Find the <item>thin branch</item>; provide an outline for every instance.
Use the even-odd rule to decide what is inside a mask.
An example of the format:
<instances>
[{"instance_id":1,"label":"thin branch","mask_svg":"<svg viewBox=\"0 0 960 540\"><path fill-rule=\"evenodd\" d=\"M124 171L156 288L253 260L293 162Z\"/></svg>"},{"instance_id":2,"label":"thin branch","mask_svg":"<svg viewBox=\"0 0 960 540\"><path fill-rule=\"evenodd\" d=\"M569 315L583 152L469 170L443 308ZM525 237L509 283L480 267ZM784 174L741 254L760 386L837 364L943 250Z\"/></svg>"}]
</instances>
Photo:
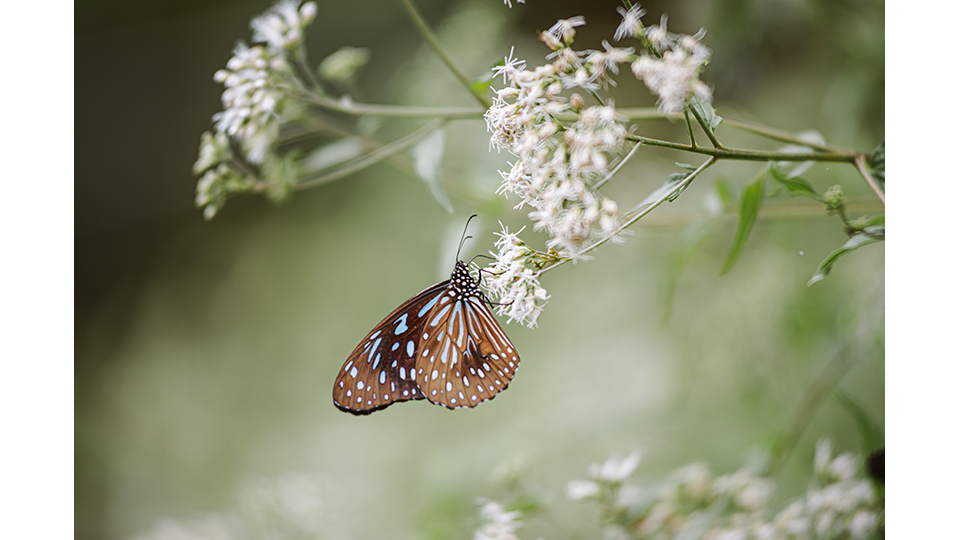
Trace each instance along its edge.
<instances>
[{"instance_id":1,"label":"thin branch","mask_svg":"<svg viewBox=\"0 0 960 540\"><path fill-rule=\"evenodd\" d=\"M480 95L474 92L471 88L471 82L459 69L453 62L443 49L435 35L410 0L400 0L419 31L423 37L457 78L468 92L473 96L484 109L488 109L490 105L485 96Z\"/></svg>"},{"instance_id":2,"label":"thin branch","mask_svg":"<svg viewBox=\"0 0 960 540\"><path fill-rule=\"evenodd\" d=\"M627 155L623 157L611 171L602 179L593 186L593 189L598 189L608 182L626 163L626 162L632 158L642 145L642 143L636 143Z\"/></svg>"},{"instance_id":3,"label":"thin branch","mask_svg":"<svg viewBox=\"0 0 960 540\"><path fill-rule=\"evenodd\" d=\"M628 135L626 139L640 142L652 146L656 146L697 153L711 156L721 159L733 159L749 161L806 161L853 162L859 154L855 152L835 153L816 152L808 153L767 152L757 151L698 147L635 135Z\"/></svg>"},{"instance_id":4,"label":"thin branch","mask_svg":"<svg viewBox=\"0 0 960 540\"><path fill-rule=\"evenodd\" d=\"M304 94L305 98L317 106L330 110L352 115L368 115L401 118L435 118L458 119L481 119L486 110L472 107L417 107L384 105L357 103L347 99L334 99L310 92Z\"/></svg>"}]
</instances>

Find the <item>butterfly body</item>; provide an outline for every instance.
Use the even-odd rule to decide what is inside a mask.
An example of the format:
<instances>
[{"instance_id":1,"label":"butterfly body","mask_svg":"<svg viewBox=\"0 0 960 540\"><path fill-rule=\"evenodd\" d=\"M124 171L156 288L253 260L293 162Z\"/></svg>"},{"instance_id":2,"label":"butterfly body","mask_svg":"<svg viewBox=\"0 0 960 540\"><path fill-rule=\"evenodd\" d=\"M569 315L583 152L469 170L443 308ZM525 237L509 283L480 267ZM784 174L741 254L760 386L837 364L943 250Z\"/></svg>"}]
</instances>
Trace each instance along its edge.
<instances>
[{"instance_id":1,"label":"butterfly body","mask_svg":"<svg viewBox=\"0 0 960 540\"><path fill-rule=\"evenodd\" d=\"M495 396L509 385L519 363L519 355L493 316L477 280L473 279L465 263L458 261L450 279L426 289L402 304L379 323L352 352L338 374L333 391L334 404L341 410L357 415L366 415L401 401L425 399L448 408L472 407Z\"/></svg>"}]
</instances>

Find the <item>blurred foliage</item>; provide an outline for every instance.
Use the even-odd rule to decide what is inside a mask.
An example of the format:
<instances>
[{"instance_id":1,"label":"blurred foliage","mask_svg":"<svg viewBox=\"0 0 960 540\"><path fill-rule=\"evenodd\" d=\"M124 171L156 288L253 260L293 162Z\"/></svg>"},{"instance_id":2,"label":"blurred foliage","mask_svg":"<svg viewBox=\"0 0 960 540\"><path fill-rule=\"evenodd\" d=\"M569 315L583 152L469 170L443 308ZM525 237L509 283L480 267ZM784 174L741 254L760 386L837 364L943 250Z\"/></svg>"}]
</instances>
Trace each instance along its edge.
<instances>
[{"instance_id":1,"label":"blurred foliage","mask_svg":"<svg viewBox=\"0 0 960 540\"><path fill-rule=\"evenodd\" d=\"M805 200L771 192L729 274L719 276L738 223L728 207L705 233L690 232L717 197L712 182L722 176L735 194L758 176L758 164L727 164L691 185L678 200L643 219L625 244L596 251L597 260L550 272L543 281L553 296L536 329L506 326L524 361L508 391L476 409L452 412L421 402L399 405L364 419L339 413L330 402L330 386L344 358L379 317L452 269L446 228L461 228L466 216L479 208L485 221L472 226L476 254L492 249L497 219L518 230L527 219L494 193L506 155L490 154L482 121L460 121L446 127L442 180L456 213L448 217L414 175L386 164L296 195L280 208L261 200L234 200L213 223L205 223L193 206L195 143L217 108L219 87L210 80L265 2L209 3L204 11L177 3L158 9L105 2L81 5L77 12L76 539L128 538L166 518L187 520L225 510L250 479L322 473L326 500L337 501L326 530L352 537L467 538L477 524L475 497L510 493L493 472L512 462L525 462L518 479L558 509L525 517L524 538L562 538L595 533L596 515L562 499L562 486L594 461L642 447L646 474L656 476L693 460L705 460L720 473L740 469L754 450L765 449L823 365L837 354L849 355L853 367L839 384L850 403L828 398L816 411L777 480L776 500L786 501L804 492L817 438L829 436L840 450L857 448L863 416L884 425L884 267L882 243L848 254L823 282L806 287L818 264L848 239L838 222L821 211L776 214ZM644 2L652 18L669 9L671 26L690 34L704 26L715 57L706 72L722 115L757 120L789 130L817 129L832 143L870 151L884 135L883 2L864 1L710 1ZM345 46L370 48L370 62L355 82L357 99L384 103L461 105L470 101L394 3L322 3L308 46L317 60ZM518 56L539 60L546 52L534 36L559 18L583 14L589 23L577 38L594 47L617 26L616 3L529 2L509 10L497 0L452 2L416 2L466 72L479 77L515 44ZM675 170L675 154L644 149L611 190L623 200L640 201ZM872 195L848 167L820 165L802 175L816 193L841 183L852 205ZM625 84L616 89L617 105L651 105L654 101L642 87ZM757 141L720 125L717 132L733 146ZM664 124L653 131L684 134L684 126Z\"/></svg>"}]
</instances>

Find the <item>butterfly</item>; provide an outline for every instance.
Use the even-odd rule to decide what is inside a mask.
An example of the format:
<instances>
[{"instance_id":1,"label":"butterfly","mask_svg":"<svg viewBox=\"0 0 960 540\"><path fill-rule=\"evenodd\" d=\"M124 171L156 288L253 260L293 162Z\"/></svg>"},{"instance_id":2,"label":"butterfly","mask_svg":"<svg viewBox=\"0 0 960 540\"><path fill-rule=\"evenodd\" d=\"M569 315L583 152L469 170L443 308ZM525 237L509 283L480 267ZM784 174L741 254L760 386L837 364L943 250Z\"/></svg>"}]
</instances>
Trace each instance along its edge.
<instances>
[{"instance_id":1,"label":"butterfly","mask_svg":"<svg viewBox=\"0 0 960 540\"><path fill-rule=\"evenodd\" d=\"M508 387L519 365L519 355L488 307L492 303L479 288L482 275L472 278L467 263L457 260L450 279L427 288L403 303L373 328L347 358L334 383L333 400L336 407L351 414L366 415L402 401L426 399L432 403L452 409L475 406L494 397Z\"/></svg>"}]
</instances>

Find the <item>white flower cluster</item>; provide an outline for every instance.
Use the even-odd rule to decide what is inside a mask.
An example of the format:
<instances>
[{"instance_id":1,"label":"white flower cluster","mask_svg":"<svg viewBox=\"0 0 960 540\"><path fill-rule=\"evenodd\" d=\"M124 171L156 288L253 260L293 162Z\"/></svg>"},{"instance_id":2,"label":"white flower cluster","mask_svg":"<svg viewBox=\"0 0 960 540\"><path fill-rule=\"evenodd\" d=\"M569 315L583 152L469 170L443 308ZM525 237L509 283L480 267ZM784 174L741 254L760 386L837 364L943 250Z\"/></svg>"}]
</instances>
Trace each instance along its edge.
<instances>
[{"instance_id":1,"label":"white flower cluster","mask_svg":"<svg viewBox=\"0 0 960 540\"><path fill-rule=\"evenodd\" d=\"M284 0L279 2L261 16L255 18L250 22L254 41L264 43L271 52L278 53L284 50L293 50L302 43L305 28L314 20L318 8L314 2L309 2L299 7L300 0Z\"/></svg>"},{"instance_id":2,"label":"white flower cluster","mask_svg":"<svg viewBox=\"0 0 960 540\"><path fill-rule=\"evenodd\" d=\"M252 21L253 39L258 44L251 46L239 41L225 67L214 74L214 80L225 86L221 98L223 110L213 116L215 135L206 132L202 137L199 157L194 166L194 173L203 175L198 182L196 204L203 207L205 219L211 219L231 194L251 190L259 179L263 180L267 195L273 198L281 198L288 191L290 171L287 163L273 151L278 139L282 122L297 112L296 75L288 56L298 54L305 28L316 17L316 3L308 2L300 6L300 0L283 0ZM245 166L231 150L230 139L235 142L246 161L255 167Z\"/></svg>"},{"instance_id":3,"label":"white flower cluster","mask_svg":"<svg viewBox=\"0 0 960 540\"><path fill-rule=\"evenodd\" d=\"M480 510L480 516L485 522L481 527L476 530L474 534L474 540L517 540L515 533L516 529L523 523L517 520L522 515L520 511L507 512L501 504L495 501L481 500L477 502L483 505Z\"/></svg>"},{"instance_id":4,"label":"white flower cluster","mask_svg":"<svg viewBox=\"0 0 960 540\"><path fill-rule=\"evenodd\" d=\"M224 109L213 117L217 131L228 135L239 142L251 163L262 163L268 151L279 135L280 118L279 112L289 93L286 89L285 81L293 71L284 56L261 45L250 47L241 42L237 44L233 57L229 60L225 69L217 70L213 79L226 87L221 98Z\"/></svg>"},{"instance_id":5,"label":"white flower cluster","mask_svg":"<svg viewBox=\"0 0 960 540\"><path fill-rule=\"evenodd\" d=\"M624 19L614 37L618 40L629 37L641 39L647 46L636 60L632 62L631 68L636 77L644 82L649 89L659 97L658 106L662 113L676 113L682 111L688 100L695 95L710 103L712 96L711 89L699 79L700 73L711 57L711 51L700 43L705 34L704 29L693 36L672 34L667 31L667 17L663 14L660 24L644 28L640 21L644 11L637 4L629 10L619 9Z\"/></svg>"},{"instance_id":6,"label":"white flower cluster","mask_svg":"<svg viewBox=\"0 0 960 540\"><path fill-rule=\"evenodd\" d=\"M347 524L342 520L343 511L335 487L325 476L318 474L291 474L279 478L251 480L237 493L235 506L227 510L202 516L198 519L186 520L163 519L151 529L132 538L136 540L243 540L255 538L286 539L344 537Z\"/></svg>"},{"instance_id":7,"label":"white flower cluster","mask_svg":"<svg viewBox=\"0 0 960 540\"><path fill-rule=\"evenodd\" d=\"M627 60L631 51L609 48L604 52L591 51L577 52L569 48L575 34L574 28L582 24L582 17L560 21L541 36L555 50L554 61L527 71L524 63L511 57L497 71L509 85L499 90L493 104L485 115L493 147L506 149L519 158L508 172L501 172L503 180L499 193L511 192L520 196L519 208L528 205L534 209L528 216L535 222L534 230L546 230L550 236L548 247L561 249L567 257L579 258L585 244L595 233L612 234L619 224L619 211L616 203L600 194L593 186L607 175L610 156L617 155L623 148L627 131L612 105L602 105L583 108L583 98L576 93L568 98L560 94L566 89L578 87L593 91L619 63ZM575 122L565 124L557 117L568 110L579 114Z\"/></svg>"},{"instance_id":8,"label":"white flower cluster","mask_svg":"<svg viewBox=\"0 0 960 540\"><path fill-rule=\"evenodd\" d=\"M705 540L823 540L839 538L864 539L875 534L880 522L880 504L870 481L856 477L860 462L850 454L843 454L831 460L829 442L818 444L815 472L818 484L810 488L805 496L793 501L770 519L768 508L774 488L774 483L745 469L714 478L705 464L695 463L679 469L666 480L650 487L641 487L624 483L639 463L639 454L632 454L623 459L614 457L601 464L591 465L588 470L591 480L574 480L567 484L566 490L569 500L596 499L615 524L607 526L606 532L610 537L642 539L665 539L694 534L693 530L700 529L696 536Z\"/></svg>"},{"instance_id":9,"label":"white flower cluster","mask_svg":"<svg viewBox=\"0 0 960 540\"><path fill-rule=\"evenodd\" d=\"M201 137L201 142L198 159L195 163L193 169L195 174L203 174L197 184L195 202L196 206L204 208L203 214L205 219L211 220L225 203L229 194L246 191L252 188L256 181L253 177L242 173L230 164L233 158L233 154L228 137L222 133L205 132Z\"/></svg>"},{"instance_id":10,"label":"white flower cluster","mask_svg":"<svg viewBox=\"0 0 960 540\"><path fill-rule=\"evenodd\" d=\"M498 308L498 314L508 316L508 322L515 321L533 328L549 296L539 282L539 271L528 266L535 263L536 252L524 244L519 238L517 233L511 233L501 223L502 233L497 233L500 237L495 244L498 250L492 272L494 277L486 283L490 293L499 298L501 304Z\"/></svg>"},{"instance_id":11,"label":"white flower cluster","mask_svg":"<svg viewBox=\"0 0 960 540\"><path fill-rule=\"evenodd\" d=\"M225 69L217 70L213 79L226 87L221 98L224 109L213 117L217 131L228 135L238 142L251 163L262 163L279 134L283 111L291 106L294 72L288 59L288 54L295 54L302 41L305 29L316 16L316 3L308 2L299 8L300 0L283 0L252 21L253 39L258 45L250 46L242 42L238 43Z\"/></svg>"}]
</instances>

